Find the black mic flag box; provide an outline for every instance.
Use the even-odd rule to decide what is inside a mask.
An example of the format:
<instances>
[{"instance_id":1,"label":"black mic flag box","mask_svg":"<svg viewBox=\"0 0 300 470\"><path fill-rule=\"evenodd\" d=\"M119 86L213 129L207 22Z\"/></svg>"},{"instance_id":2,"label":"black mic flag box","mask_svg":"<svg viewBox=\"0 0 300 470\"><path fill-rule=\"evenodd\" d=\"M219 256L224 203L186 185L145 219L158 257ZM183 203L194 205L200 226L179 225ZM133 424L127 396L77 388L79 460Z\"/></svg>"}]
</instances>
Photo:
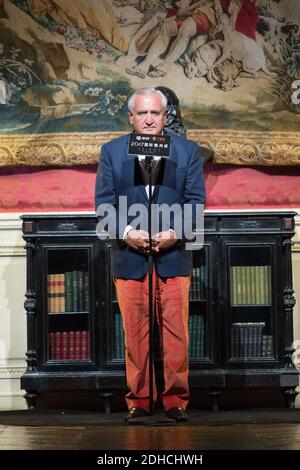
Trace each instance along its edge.
<instances>
[{"instance_id":1,"label":"black mic flag box","mask_svg":"<svg viewBox=\"0 0 300 470\"><path fill-rule=\"evenodd\" d=\"M155 134L157 135L149 134L141 134L131 133L129 138L128 155L139 155L159 157L166 158L170 156L170 146L171 136L167 135Z\"/></svg>"}]
</instances>

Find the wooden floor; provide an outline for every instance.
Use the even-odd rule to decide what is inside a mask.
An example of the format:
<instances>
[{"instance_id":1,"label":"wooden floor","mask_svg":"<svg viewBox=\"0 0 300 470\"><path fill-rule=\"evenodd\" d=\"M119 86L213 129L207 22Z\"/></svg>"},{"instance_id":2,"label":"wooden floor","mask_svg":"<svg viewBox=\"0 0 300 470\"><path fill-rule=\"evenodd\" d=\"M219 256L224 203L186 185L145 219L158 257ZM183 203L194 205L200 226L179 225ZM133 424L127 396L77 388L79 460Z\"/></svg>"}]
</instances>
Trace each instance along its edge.
<instances>
[{"instance_id":1,"label":"wooden floor","mask_svg":"<svg viewBox=\"0 0 300 470\"><path fill-rule=\"evenodd\" d=\"M300 424L242 424L210 426L206 425L193 426L184 424L171 426L130 426L126 425L118 426L22 426L0 425L0 450L114 450L118 449L127 450L243 450L300 450Z\"/></svg>"}]
</instances>

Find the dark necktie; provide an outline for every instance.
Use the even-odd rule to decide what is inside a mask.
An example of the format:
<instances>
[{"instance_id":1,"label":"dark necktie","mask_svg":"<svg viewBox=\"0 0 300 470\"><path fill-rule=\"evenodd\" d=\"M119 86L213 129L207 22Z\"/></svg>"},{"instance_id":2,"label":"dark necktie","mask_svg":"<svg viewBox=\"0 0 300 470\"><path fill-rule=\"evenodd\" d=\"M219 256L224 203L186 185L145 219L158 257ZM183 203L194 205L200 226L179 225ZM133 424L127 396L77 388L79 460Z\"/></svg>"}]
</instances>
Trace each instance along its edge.
<instances>
[{"instance_id":1,"label":"dark necktie","mask_svg":"<svg viewBox=\"0 0 300 470\"><path fill-rule=\"evenodd\" d=\"M160 167L161 159L157 160L153 160L152 165L152 185L156 185L155 184L157 180ZM145 186L149 185L149 175L148 170L145 163L147 161L144 159L139 160L139 162L142 174L144 183Z\"/></svg>"}]
</instances>

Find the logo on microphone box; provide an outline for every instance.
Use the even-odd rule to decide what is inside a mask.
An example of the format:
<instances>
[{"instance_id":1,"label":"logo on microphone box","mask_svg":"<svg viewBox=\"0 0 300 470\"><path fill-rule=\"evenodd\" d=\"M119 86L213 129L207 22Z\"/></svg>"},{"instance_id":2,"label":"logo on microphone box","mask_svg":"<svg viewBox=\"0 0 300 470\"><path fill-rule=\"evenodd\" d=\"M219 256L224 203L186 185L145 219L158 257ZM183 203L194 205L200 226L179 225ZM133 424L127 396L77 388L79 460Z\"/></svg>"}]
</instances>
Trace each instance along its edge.
<instances>
[{"instance_id":1,"label":"logo on microphone box","mask_svg":"<svg viewBox=\"0 0 300 470\"><path fill-rule=\"evenodd\" d=\"M170 153L170 145L171 137L166 135L136 134L132 133L129 138L128 155L137 155L154 156L158 157L165 158L169 157Z\"/></svg>"}]
</instances>

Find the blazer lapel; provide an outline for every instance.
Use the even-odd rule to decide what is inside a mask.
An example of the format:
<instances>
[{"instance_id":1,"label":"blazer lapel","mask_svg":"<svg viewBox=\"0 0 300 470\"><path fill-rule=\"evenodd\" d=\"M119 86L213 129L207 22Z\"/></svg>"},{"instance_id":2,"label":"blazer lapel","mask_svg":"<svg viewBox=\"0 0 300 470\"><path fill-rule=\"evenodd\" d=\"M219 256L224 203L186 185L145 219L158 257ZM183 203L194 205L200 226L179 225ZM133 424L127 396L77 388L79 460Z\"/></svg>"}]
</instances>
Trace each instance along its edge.
<instances>
[{"instance_id":1,"label":"blazer lapel","mask_svg":"<svg viewBox=\"0 0 300 470\"><path fill-rule=\"evenodd\" d=\"M156 185L154 189L153 196L157 199L159 191L161 186L166 186L176 191L177 185L176 181L176 177L177 163L175 157L176 152L175 151L173 140L171 138L170 151L170 157L166 158L162 158L160 169Z\"/></svg>"},{"instance_id":2,"label":"blazer lapel","mask_svg":"<svg viewBox=\"0 0 300 470\"><path fill-rule=\"evenodd\" d=\"M130 155L129 156L127 152L126 158L123 160L121 168L121 185L123 190L128 190L129 188L136 187L138 188L141 198L147 201L148 197L145 188L143 177L139 163L138 156L136 155Z\"/></svg>"}]
</instances>

